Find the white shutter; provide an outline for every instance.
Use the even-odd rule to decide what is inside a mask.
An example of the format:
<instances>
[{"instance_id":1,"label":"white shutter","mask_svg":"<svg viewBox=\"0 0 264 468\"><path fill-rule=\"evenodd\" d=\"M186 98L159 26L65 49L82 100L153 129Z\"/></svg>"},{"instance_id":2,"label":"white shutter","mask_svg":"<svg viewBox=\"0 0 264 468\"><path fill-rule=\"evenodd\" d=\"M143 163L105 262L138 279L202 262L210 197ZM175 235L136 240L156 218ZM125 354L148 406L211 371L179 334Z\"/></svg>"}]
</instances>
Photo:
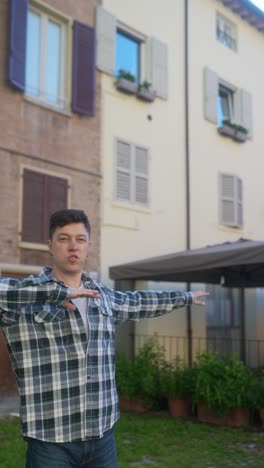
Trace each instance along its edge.
<instances>
[{"instance_id":1,"label":"white shutter","mask_svg":"<svg viewBox=\"0 0 264 468\"><path fill-rule=\"evenodd\" d=\"M242 181L241 179L237 177L236 180L236 198L237 204L236 202L237 210L237 226L241 228L243 227L243 190Z\"/></svg>"},{"instance_id":2,"label":"white shutter","mask_svg":"<svg viewBox=\"0 0 264 468\"><path fill-rule=\"evenodd\" d=\"M221 216L220 223L229 226L243 228L243 191L242 180L238 177L233 175L221 174L220 179L220 187L221 192L220 196L221 212Z\"/></svg>"},{"instance_id":3,"label":"white shutter","mask_svg":"<svg viewBox=\"0 0 264 468\"><path fill-rule=\"evenodd\" d=\"M139 146L135 146L135 159L134 163L135 177L135 188L134 186L135 194L135 202L145 205L148 205L148 189L149 181L148 183L149 173L149 165L148 150Z\"/></svg>"},{"instance_id":4,"label":"white shutter","mask_svg":"<svg viewBox=\"0 0 264 468\"><path fill-rule=\"evenodd\" d=\"M156 91L156 95L164 99L168 99L168 48L166 44L152 37L149 42L149 49L151 64L151 76L150 81L154 90Z\"/></svg>"},{"instance_id":5,"label":"white shutter","mask_svg":"<svg viewBox=\"0 0 264 468\"><path fill-rule=\"evenodd\" d=\"M221 224L233 226L236 224L235 219L236 218L235 211L236 213L235 204L235 183L234 176L230 175L226 175L222 174L221 177L221 218L220 220Z\"/></svg>"},{"instance_id":6,"label":"white shutter","mask_svg":"<svg viewBox=\"0 0 264 468\"><path fill-rule=\"evenodd\" d=\"M248 130L248 134L247 134L249 138L252 138L252 95L244 89L240 89L238 93L239 94L240 108L239 124L246 128Z\"/></svg>"},{"instance_id":7,"label":"white shutter","mask_svg":"<svg viewBox=\"0 0 264 468\"><path fill-rule=\"evenodd\" d=\"M115 60L116 38L116 18L102 7L98 5L96 9L96 54L97 66L100 70L110 74L114 76L115 66Z\"/></svg>"},{"instance_id":8,"label":"white shutter","mask_svg":"<svg viewBox=\"0 0 264 468\"><path fill-rule=\"evenodd\" d=\"M117 200L126 201L131 202L131 144L118 140L116 143L116 189L115 191Z\"/></svg>"},{"instance_id":9,"label":"white shutter","mask_svg":"<svg viewBox=\"0 0 264 468\"><path fill-rule=\"evenodd\" d=\"M216 124L217 124L218 118L218 102L219 82L217 74L208 68L205 68L204 71L204 118Z\"/></svg>"}]
</instances>

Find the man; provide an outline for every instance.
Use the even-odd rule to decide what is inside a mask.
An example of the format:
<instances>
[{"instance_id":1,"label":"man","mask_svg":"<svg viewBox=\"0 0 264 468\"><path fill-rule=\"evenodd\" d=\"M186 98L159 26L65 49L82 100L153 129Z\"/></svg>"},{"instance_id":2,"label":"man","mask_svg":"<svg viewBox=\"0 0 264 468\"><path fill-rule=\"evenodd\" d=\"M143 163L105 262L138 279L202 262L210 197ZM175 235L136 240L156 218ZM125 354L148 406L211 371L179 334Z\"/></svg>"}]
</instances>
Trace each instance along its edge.
<instances>
[{"instance_id":1,"label":"man","mask_svg":"<svg viewBox=\"0 0 264 468\"><path fill-rule=\"evenodd\" d=\"M186 293L179 291L168 292L140 291L126 293L115 291L91 280L84 271L90 244L90 224L84 212L79 210L64 210L52 214L50 221L49 251L53 259L53 267L44 269L40 276L32 276L25 280L2 280L2 295L0 301L0 320L7 343L19 387L21 406L21 434L28 441L27 468L65 468L72 467L117 468L116 448L112 429L119 416L114 363L115 345L114 341L116 324L122 321L153 317L170 312L176 308L192 303L202 305L205 292Z\"/></svg>"}]
</instances>

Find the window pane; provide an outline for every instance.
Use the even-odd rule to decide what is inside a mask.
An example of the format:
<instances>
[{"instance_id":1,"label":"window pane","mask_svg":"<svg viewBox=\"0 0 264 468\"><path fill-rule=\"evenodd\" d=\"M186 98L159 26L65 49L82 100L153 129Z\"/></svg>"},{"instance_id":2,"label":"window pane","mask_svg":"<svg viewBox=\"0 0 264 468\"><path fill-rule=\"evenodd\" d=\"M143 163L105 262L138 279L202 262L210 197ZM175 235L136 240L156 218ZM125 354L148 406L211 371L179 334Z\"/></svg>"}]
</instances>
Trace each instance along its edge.
<instances>
[{"instance_id":1,"label":"window pane","mask_svg":"<svg viewBox=\"0 0 264 468\"><path fill-rule=\"evenodd\" d=\"M59 103L60 77L60 67L61 45L61 27L52 21L48 21L47 44L47 56L46 79L46 99L54 103Z\"/></svg>"},{"instance_id":2,"label":"window pane","mask_svg":"<svg viewBox=\"0 0 264 468\"><path fill-rule=\"evenodd\" d=\"M221 126L223 122L223 120L232 120L232 91L224 90L221 88L219 89L218 102L218 125Z\"/></svg>"},{"instance_id":3,"label":"window pane","mask_svg":"<svg viewBox=\"0 0 264 468\"><path fill-rule=\"evenodd\" d=\"M39 15L29 10L28 15L27 32L26 55L26 92L36 96L40 94L39 86L40 74L40 45L41 23L41 19Z\"/></svg>"},{"instance_id":4,"label":"window pane","mask_svg":"<svg viewBox=\"0 0 264 468\"><path fill-rule=\"evenodd\" d=\"M116 41L116 63L115 72L116 77L120 69L124 70L131 73L135 78L138 83L139 79L139 48L140 44L135 40L126 36L119 32L117 32Z\"/></svg>"}]
</instances>

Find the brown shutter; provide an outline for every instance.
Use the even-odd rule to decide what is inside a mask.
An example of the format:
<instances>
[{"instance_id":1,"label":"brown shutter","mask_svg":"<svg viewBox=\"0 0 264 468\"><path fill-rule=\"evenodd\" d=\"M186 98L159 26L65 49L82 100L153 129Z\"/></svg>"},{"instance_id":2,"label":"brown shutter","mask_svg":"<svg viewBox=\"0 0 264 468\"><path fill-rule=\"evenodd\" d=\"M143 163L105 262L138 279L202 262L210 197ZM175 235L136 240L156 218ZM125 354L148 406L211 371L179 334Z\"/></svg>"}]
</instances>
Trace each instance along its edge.
<instances>
[{"instance_id":1,"label":"brown shutter","mask_svg":"<svg viewBox=\"0 0 264 468\"><path fill-rule=\"evenodd\" d=\"M22 232L22 241L29 242L43 242L43 225L44 221L43 212L43 205L45 186L45 175L25 169L24 172L23 197L23 209Z\"/></svg>"},{"instance_id":2,"label":"brown shutter","mask_svg":"<svg viewBox=\"0 0 264 468\"><path fill-rule=\"evenodd\" d=\"M67 179L65 179L58 177L48 176L47 174L46 179L46 199L44 213L45 220L44 231L44 243L48 240L49 235L48 234L49 219L51 214L57 211L62 210L67 208L67 201L68 183Z\"/></svg>"},{"instance_id":3,"label":"brown shutter","mask_svg":"<svg viewBox=\"0 0 264 468\"><path fill-rule=\"evenodd\" d=\"M87 116L95 116L95 92L96 94L95 85L95 33L94 29L84 24L75 21L73 28L73 77L72 102L72 111Z\"/></svg>"},{"instance_id":4,"label":"brown shutter","mask_svg":"<svg viewBox=\"0 0 264 468\"><path fill-rule=\"evenodd\" d=\"M11 85L20 91L24 91L25 87L25 72L26 50L27 17L28 5L28 0L11 0L10 5L10 15L9 38L9 80Z\"/></svg>"},{"instance_id":5,"label":"brown shutter","mask_svg":"<svg viewBox=\"0 0 264 468\"><path fill-rule=\"evenodd\" d=\"M23 201L22 241L47 244L48 236L49 219L51 214L56 211L67 208L67 196L68 184L67 180L60 177L54 177L49 175L36 172L25 169L24 174Z\"/></svg>"}]
</instances>

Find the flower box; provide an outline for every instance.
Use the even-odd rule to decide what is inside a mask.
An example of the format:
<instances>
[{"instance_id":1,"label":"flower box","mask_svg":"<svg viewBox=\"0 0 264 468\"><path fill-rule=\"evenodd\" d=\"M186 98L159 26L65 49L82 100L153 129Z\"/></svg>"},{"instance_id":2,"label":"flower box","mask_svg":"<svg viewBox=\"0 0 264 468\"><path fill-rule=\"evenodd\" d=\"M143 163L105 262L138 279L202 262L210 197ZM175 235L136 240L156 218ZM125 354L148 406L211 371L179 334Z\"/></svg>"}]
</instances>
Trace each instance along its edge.
<instances>
[{"instance_id":1,"label":"flower box","mask_svg":"<svg viewBox=\"0 0 264 468\"><path fill-rule=\"evenodd\" d=\"M247 139L247 134L240 131L235 131L233 138L236 141L241 142L241 143L246 141Z\"/></svg>"},{"instance_id":2,"label":"flower box","mask_svg":"<svg viewBox=\"0 0 264 468\"><path fill-rule=\"evenodd\" d=\"M124 93L132 95L137 93L137 83L129 80L122 77L121 77L116 80L116 88Z\"/></svg>"},{"instance_id":3,"label":"flower box","mask_svg":"<svg viewBox=\"0 0 264 468\"><path fill-rule=\"evenodd\" d=\"M148 102L152 102L154 101L156 96L156 92L152 89L151 88L139 87L137 93L137 97L142 100Z\"/></svg>"},{"instance_id":4,"label":"flower box","mask_svg":"<svg viewBox=\"0 0 264 468\"><path fill-rule=\"evenodd\" d=\"M224 126L218 127L218 131L221 135L226 136L233 138L234 138L235 134L235 128L232 127L227 125L222 125Z\"/></svg>"},{"instance_id":5,"label":"flower box","mask_svg":"<svg viewBox=\"0 0 264 468\"><path fill-rule=\"evenodd\" d=\"M241 408L233 409L228 411L224 414L220 414L215 408L211 407L204 403L199 402L197 405L197 418L202 422L210 423L218 425L228 426L233 427L237 427L248 426L250 421L250 410L247 408Z\"/></svg>"},{"instance_id":6,"label":"flower box","mask_svg":"<svg viewBox=\"0 0 264 468\"><path fill-rule=\"evenodd\" d=\"M181 398L168 398L168 404L169 414L173 417L188 417L190 414L190 406L189 402L185 399Z\"/></svg>"}]
</instances>

